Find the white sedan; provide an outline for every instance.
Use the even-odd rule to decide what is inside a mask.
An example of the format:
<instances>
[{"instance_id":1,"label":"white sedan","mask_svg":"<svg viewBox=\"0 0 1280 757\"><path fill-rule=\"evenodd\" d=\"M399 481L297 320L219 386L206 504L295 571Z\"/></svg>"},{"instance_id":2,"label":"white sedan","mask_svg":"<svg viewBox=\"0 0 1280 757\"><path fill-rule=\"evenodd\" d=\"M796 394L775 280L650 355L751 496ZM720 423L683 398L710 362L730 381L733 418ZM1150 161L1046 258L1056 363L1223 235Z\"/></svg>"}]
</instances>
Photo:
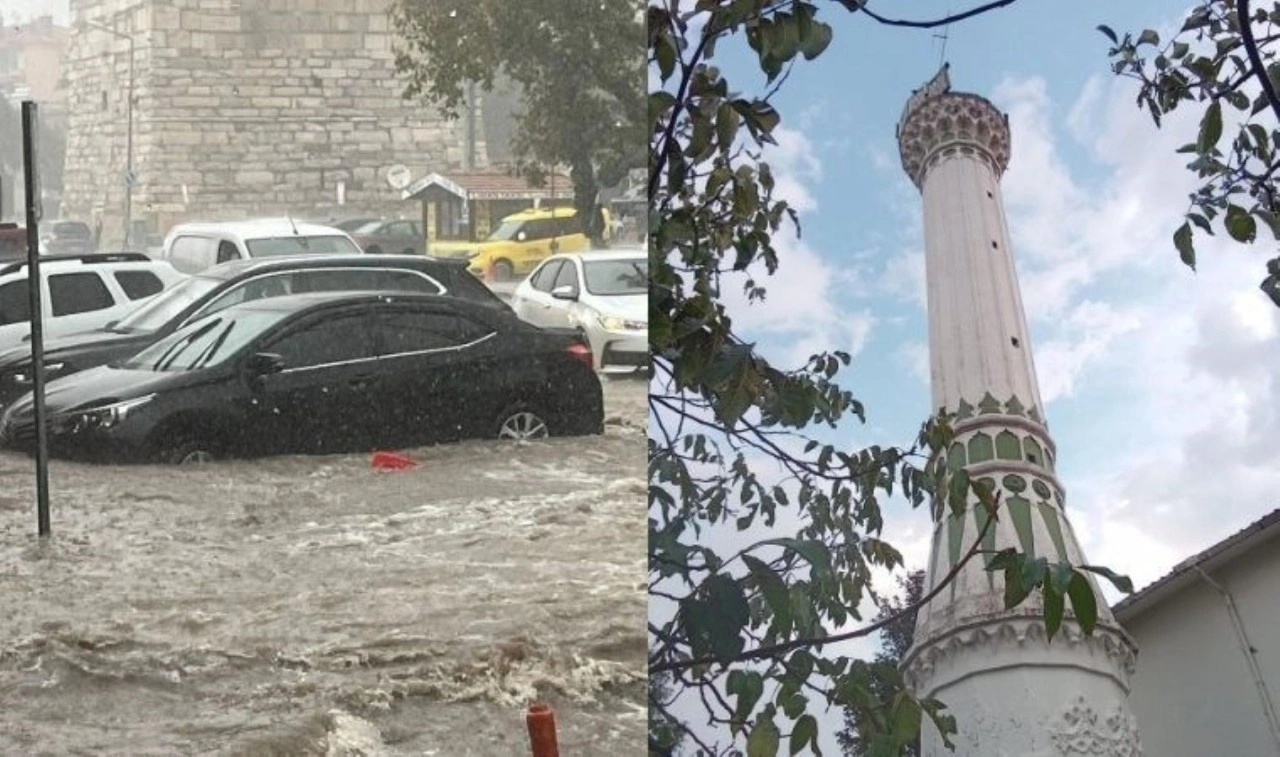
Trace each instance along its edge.
<instances>
[{"instance_id":1,"label":"white sedan","mask_svg":"<svg viewBox=\"0 0 1280 757\"><path fill-rule=\"evenodd\" d=\"M557 254L548 258L526 279L518 285L512 295L510 304L519 317L534 325L546 328L570 328L582 331L590 343L597 371L606 372L634 371L649 366L647 323L648 293L648 260L646 251L629 249Z\"/></svg>"}]
</instances>

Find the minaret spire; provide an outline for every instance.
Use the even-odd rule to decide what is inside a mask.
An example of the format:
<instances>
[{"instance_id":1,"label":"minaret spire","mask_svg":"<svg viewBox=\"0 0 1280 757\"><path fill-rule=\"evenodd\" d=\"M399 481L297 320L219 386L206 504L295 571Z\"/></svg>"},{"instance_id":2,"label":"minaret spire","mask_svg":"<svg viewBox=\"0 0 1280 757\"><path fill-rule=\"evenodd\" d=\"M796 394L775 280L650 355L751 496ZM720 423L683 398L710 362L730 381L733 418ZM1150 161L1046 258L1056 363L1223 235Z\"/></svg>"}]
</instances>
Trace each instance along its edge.
<instances>
[{"instance_id":1,"label":"minaret spire","mask_svg":"<svg viewBox=\"0 0 1280 757\"><path fill-rule=\"evenodd\" d=\"M1003 504L998 522L987 532L986 549L1013 547L1055 561L1086 562L1064 510L1064 489L1054 473L1057 451L1046 424L998 183L1010 160L1010 133L1006 116L981 96L951 91L949 67L945 62L936 76L910 96L897 129L902 165L923 197L932 399L933 408L954 414L955 439L943 462L997 488ZM927 757L1042 757L1075 755L1140 756L1140 738L1126 699L1137 650L1101 600L1095 634L1086 638L1070 618L1051 643L1046 639L1042 603L1038 593L1011 612L1003 609L1003 576L985 571L980 559L969 562L952 584L919 611L913 647L903 661L907 682L919 695L940 698L957 717L960 732L955 753L947 751L927 726L921 752ZM986 524L986 510L974 505L958 517L944 507L935 525L925 591L946 575Z\"/></svg>"}]
</instances>

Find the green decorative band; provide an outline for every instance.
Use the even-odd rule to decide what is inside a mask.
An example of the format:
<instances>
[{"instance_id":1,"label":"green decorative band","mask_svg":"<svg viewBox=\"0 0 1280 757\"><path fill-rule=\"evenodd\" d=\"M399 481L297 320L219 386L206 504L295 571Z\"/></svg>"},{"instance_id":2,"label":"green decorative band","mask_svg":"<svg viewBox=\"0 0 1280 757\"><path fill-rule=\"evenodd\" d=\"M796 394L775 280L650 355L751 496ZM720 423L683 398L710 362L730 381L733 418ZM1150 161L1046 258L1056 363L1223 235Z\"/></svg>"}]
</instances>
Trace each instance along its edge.
<instances>
[{"instance_id":1,"label":"green decorative band","mask_svg":"<svg viewBox=\"0 0 1280 757\"><path fill-rule=\"evenodd\" d=\"M1014 493L1020 493L1025 491L1027 485L1025 479L1021 476L1014 474L1009 474L1004 476L1001 482L1003 487Z\"/></svg>"},{"instance_id":2,"label":"green decorative band","mask_svg":"<svg viewBox=\"0 0 1280 757\"><path fill-rule=\"evenodd\" d=\"M1010 496L1006 502L1006 506L1018 536L1022 550L1030 556L1035 556L1034 532L1031 517L1031 501L1019 496Z\"/></svg>"},{"instance_id":3,"label":"green decorative band","mask_svg":"<svg viewBox=\"0 0 1280 757\"><path fill-rule=\"evenodd\" d=\"M1054 544L1059 560L1065 562L1069 561L1062 530L1062 526L1058 512L1049 502L1039 502L1037 505L1050 537Z\"/></svg>"}]
</instances>

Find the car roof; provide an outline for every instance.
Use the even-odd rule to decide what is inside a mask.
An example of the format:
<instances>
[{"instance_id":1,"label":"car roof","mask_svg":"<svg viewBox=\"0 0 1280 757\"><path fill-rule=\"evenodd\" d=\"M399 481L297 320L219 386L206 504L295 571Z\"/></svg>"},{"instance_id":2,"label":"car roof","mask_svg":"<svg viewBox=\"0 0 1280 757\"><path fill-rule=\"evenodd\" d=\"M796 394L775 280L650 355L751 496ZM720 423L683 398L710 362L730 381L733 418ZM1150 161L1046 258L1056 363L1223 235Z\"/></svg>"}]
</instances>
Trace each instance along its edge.
<instances>
[{"instance_id":1,"label":"car roof","mask_svg":"<svg viewBox=\"0 0 1280 757\"><path fill-rule=\"evenodd\" d=\"M341 268L354 266L415 268L438 271L445 268L465 268L465 261L442 260L423 256L380 254L345 254L341 255L304 255L241 259L218 264L196 275L223 280L229 280L251 272L282 270L302 270L322 268Z\"/></svg>"},{"instance_id":2,"label":"car roof","mask_svg":"<svg viewBox=\"0 0 1280 757\"><path fill-rule=\"evenodd\" d=\"M537 219L570 217L576 215L576 208L560 207L554 208L529 208L503 217L502 221L517 220L533 220Z\"/></svg>"},{"instance_id":3,"label":"car roof","mask_svg":"<svg viewBox=\"0 0 1280 757\"><path fill-rule=\"evenodd\" d=\"M273 237L302 236L322 236L345 235L343 231L332 226L287 218L266 218L252 220L225 222L195 222L179 224L171 229L168 236L172 237L181 234L223 234L242 239L255 239Z\"/></svg>"},{"instance_id":4,"label":"car roof","mask_svg":"<svg viewBox=\"0 0 1280 757\"><path fill-rule=\"evenodd\" d=\"M594 250L556 254L547 258L548 261L556 259L574 259L580 261L603 260L630 260L642 258L647 258L647 251L637 248L613 248L609 249Z\"/></svg>"},{"instance_id":5,"label":"car roof","mask_svg":"<svg viewBox=\"0 0 1280 757\"><path fill-rule=\"evenodd\" d=\"M344 291L326 291L261 298L238 304L226 309L227 311L260 310L295 312L331 305L357 304L363 302L447 303L451 306L467 307L472 304L458 298L422 293L394 292Z\"/></svg>"},{"instance_id":6,"label":"car roof","mask_svg":"<svg viewBox=\"0 0 1280 757\"><path fill-rule=\"evenodd\" d=\"M142 253L120 252L118 253L95 253L80 255L41 255L39 261L42 271L49 267L58 270L72 267L95 266L134 265L169 266L167 262L155 260ZM19 272L30 264L24 259L0 265L0 277Z\"/></svg>"}]
</instances>

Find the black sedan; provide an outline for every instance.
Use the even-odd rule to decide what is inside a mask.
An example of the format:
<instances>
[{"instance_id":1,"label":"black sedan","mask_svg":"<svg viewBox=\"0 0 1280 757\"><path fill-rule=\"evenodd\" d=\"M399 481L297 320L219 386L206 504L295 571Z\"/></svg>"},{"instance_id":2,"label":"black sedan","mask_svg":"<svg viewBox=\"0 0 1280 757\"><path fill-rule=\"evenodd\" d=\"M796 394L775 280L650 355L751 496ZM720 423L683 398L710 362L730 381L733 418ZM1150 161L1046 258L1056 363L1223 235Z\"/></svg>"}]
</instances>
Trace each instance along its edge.
<instances>
[{"instance_id":1,"label":"black sedan","mask_svg":"<svg viewBox=\"0 0 1280 757\"><path fill-rule=\"evenodd\" d=\"M50 381L46 394L50 452L56 456L105 461L161 461L187 463L271 454L363 452L469 438L519 439L603 433L603 391L593 370L590 349L575 337L527 326L511 313L456 298L429 295L344 293L283 296L234 306L191 323L125 361ZM31 451L35 438L34 403L30 393L11 405L0 421L0 438L7 447Z\"/></svg>"},{"instance_id":2,"label":"black sedan","mask_svg":"<svg viewBox=\"0 0 1280 757\"><path fill-rule=\"evenodd\" d=\"M221 264L170 287L118 322L100 329L46 341L44 353L47 378L53 379L129 357L193 321L239 303L266 297L324 291L398 291L443 294L476 302L509 313L509 307L466 270L465 264L417 257L357 255L243 260ZM32 386L32 365L29 345L0 354L0 408L30 391Z\"/></svg>"}]
</instances>

